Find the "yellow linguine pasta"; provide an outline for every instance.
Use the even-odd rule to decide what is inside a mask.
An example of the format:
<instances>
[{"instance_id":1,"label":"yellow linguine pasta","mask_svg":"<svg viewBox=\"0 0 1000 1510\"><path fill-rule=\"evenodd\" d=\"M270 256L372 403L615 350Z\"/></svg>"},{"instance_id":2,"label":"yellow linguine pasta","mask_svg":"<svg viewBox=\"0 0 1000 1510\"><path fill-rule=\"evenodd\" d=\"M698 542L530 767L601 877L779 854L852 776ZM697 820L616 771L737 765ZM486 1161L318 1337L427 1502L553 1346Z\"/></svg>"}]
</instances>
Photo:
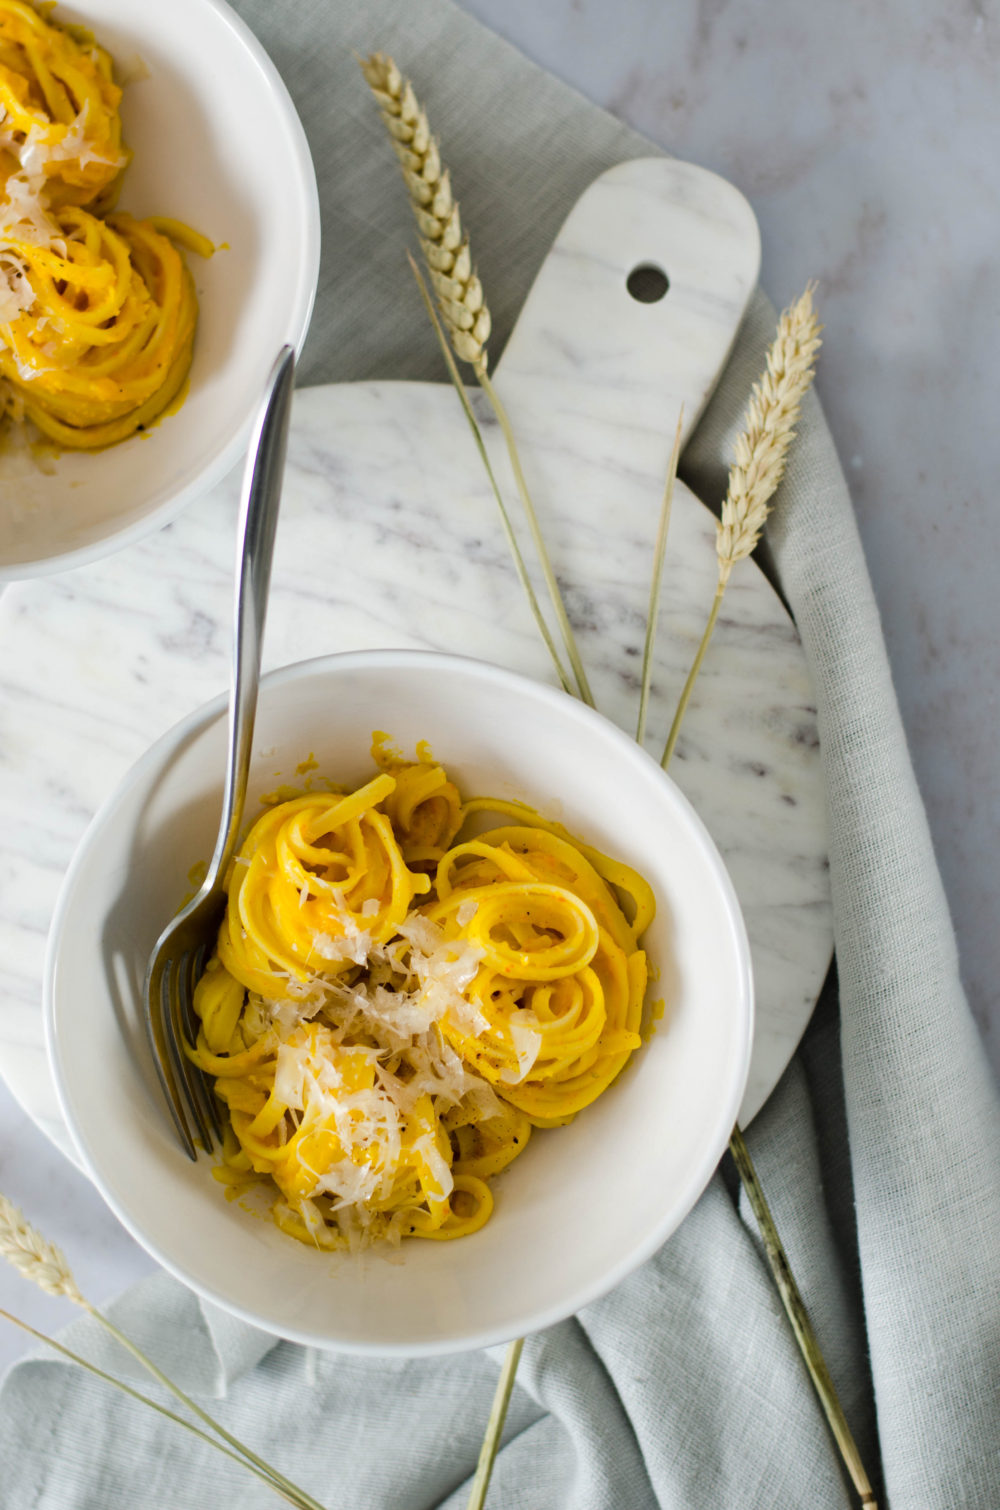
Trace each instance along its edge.
<instances>
[{"instance_id":1,"label":"yellow linguine pasta","mask_svg":"<svg viewBox=\"0 0 1000 1510\"><path fill-rule=\"evenodd\" d=\"M53 25L23 0L0 0L0 412L31 420L43 437L62 448L96 449L120 442L157 419L179 397L190 365L198 309L194 286L178 246L210 256L212 244L173 220L109 214L128 155L121 141L120 89L113 83L109 55L79 33Z\"/></svg>"},{"instance_id":2,"label":"yellow linguine pasta","mask_svg":"<svg viewBox=\"0 0 1000 1510\"><path fill-rule=\"evenodd\" d=\"M71 206L57 212L59 239L47 247L20 240L18 227L8 227L4 248L17 258L34 295L31 305L3 327L4 346L0 347L0 374L22 401L24 411L42 433L61 446L93 449L122 440L156 417L176 397L189 368L198 310L192 280L177 248L151 223L120 214L101 221L82 208Z\"/></svg>"},{"instance_id":3,"label":"yellow linguine pasta","mask_svg":"<svg viewBox=\"0 0 1000 1510\"><path fill-rule=\"evenodd\" d=\"M227 877L228 907L213 954L195 990L200 1029L190 1057L209 1075L228 1114L224 1158L215 1175L235 1192L260 1180L272 1182L274 1220L295 1238L328 1249L408 1236L447 1240L475 1232L494 1208L489 1181L524 1151L533 1129L567 1123L609 1087L638 1045L647 973L639 938L655 911L650 887L633 870L588 848L523 805L478 798L463 804L457 788L423 746L414 762L392 754L381 734L372 747L379 773L355 792L311 791L275 804L254 823ZM501 825L472 835L489 815Z\"/></svg>"},{"instance_id":4,"label":"yellow linguine pasta","mask_svg":"<svg viewBox=\"0 0 1000 1510\"><path fill-rule=\"evenodd\" d=\"M44 15L22 0L0 0L0 176L4 180L21 171L43 179L48 205L75 203L107 208L112 202L118 179L129 158L123 145L119 112L121 91L113 81L110 55L83 35L46 22Z\"/></svg>"}]
</instances>

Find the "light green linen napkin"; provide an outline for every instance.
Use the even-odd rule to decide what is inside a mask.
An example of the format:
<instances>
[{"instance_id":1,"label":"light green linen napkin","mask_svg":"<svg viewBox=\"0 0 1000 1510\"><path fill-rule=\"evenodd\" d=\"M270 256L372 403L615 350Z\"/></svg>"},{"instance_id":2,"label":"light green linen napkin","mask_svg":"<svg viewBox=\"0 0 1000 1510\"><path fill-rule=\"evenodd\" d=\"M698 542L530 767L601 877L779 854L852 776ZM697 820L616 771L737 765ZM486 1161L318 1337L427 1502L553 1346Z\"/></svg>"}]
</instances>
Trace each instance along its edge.
<instances>
[{"instance_id":1,"label":"light green linen napkin","mask_svg":"<svg viewBox=\"0 0 1000 1510\"><path fill-rule=\"evenodd\" d=\"M997 1510L1000 1500L1000 1113L959 983L953 938L894 699L877 616L841 471L817 402L809 399L768 538L773 560L803 636L816 691L829 799L839 985L831 982L798 1055L750 1134L751 1147L863 1455L894 1510ZM527 1344L489 1502L499 1510L805 1510L853 1503L764 1265L753 1221L721 1173L679 1231L646 1267L597 1304ZM299 107L316 161L324 213L324 260L316 313L300 372L304 383L382 377L440 378L439 358L399 261L411 224L402 194L376 191L388 173L385 140L350 53L390 49L416 81L446 146L495 316L498 352L562 218L591 179L613 163L655 150L442 0L242 0L239 9L275 58ZM368 1361L312 1354L251 1332L160 1275L122 1297L113 1313L184 1384L221 1399L224 1420L333 1509L462 1506L497 1374L493 1353L422 1362ZM267 1506L277 1502L253 1480L61 1363L29 1361L13 1369L0 1395L0 1505L6 1510ZM757 295L720 388L683 459L684 476L706 500L719 499L741 411L773 330L774 311ZM110 1363L109 1346L86 1320L71 1330L75 1344Z\"/></svg>"}]
</instances>

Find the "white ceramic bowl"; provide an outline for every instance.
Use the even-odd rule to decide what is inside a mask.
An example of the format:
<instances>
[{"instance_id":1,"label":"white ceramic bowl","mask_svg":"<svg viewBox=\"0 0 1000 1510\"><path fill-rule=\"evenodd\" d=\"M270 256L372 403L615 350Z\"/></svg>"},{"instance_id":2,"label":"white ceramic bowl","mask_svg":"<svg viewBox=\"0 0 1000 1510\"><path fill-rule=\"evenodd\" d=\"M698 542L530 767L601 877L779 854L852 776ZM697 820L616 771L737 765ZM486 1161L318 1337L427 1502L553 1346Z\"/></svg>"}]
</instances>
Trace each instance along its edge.
<instances>
[{"instance_id":1,"label":"white ceramic bowl","mask_svg":"<svg viewBox=\"0 0 1000 1510\"><path fill-rule=\"evenodd\" d=\"M371 651L306 662L269 674L261 686L248 814L309 755L336 781L359 784L369 777L372 730L385 729L405 751L425 738L465 793L523 798L596 846L638 868L653 886L659 907L645 944L660 975L650 994L666 1000L665 1017L616 1083L569 1127L535 1134L526 1152L495 1181L496 1211L482 1232L457 1241L403 1243L401 1262L317 1253L281 1233L270 1221L226 1202L205 1155L193 1166L180 1149L159 1098L136 1005L145 964L159 931L189 889L189 869L211 853L220 806L226 734L222 699L196 712L153 746L94 820L66 878L49 938L44 1008L52 1063L64 1113L87 1169L124 1224L162 1264L205 1296L259 1326L296 1341L350 1351L416 1355L487 1345L552 1324L608 1290L662 1245L701 1193L724 1150L743 1092L752 1033L752 992L748 946L735 893L709 836L681 792L637 745L608 721L568 696L481 662L424 652Z\"/></svg>"},{"instance_id":2,"label":"white ceramic bowl","mask_svg":"<svg viewBox=\"0 0 1000 1510\"><path fill-rule=\"evenodd\" d=\"M82 0L58 7L54 19L86 24L124 72L147 67L149 76L126 85L122 107L125 138L135 154L124 178L119 207L137 215L161 214L183 220L227 248L207 261L188 255L199 296L200 314L188 395L180 410L140 436L96 454L63 453L49 476L40 472L22 452L0 452L0 579L20 578L84 564L161 526L217 482L243 454L262 385L282 343L302 346L318 278L320 231L315 175L304 133L284 84L258 41L221 0L173 0L156 6L147 0Z\"/></svg>"}]
</instances>

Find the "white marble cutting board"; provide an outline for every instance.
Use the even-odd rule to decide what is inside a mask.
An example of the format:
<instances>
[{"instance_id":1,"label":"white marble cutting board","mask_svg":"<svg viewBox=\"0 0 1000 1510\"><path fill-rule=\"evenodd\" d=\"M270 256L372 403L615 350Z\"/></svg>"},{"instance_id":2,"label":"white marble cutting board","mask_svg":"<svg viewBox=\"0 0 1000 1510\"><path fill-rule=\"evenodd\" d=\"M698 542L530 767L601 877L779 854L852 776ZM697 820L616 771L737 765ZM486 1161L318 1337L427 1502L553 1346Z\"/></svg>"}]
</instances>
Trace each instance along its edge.
<instances>
[{"instance_id":1,"label":"white marble cutting board","mask_svg":"<svg viewBox=\"0 0 1000 1510\"><path fill-rule=\"evenodd\" d=\"M690 432L724 363L757 274L760 242L751 210L735 189L704 170L659 158L621 165L592 184L565 225L534 286L497 372L599 707L624 728L634 729L652 545L665 468L680 403ZM9 588L0 601L0 1070L27 1112L72 1156L45 1056L40 997L45 937L62 877L88 820L150 741L227 684L237 478L230 479L160 534L86 569ZM265 649L266 666L366 646L427 646L481 656L550 682L554 676L513 572L492 499L456 396L448 385L381 382L316 388L297 394ZM698 809L726 859L747 918L757 983L758 1025L743 1121L763 1104L795 1048L829 965L832 943L823 793L812 695L797 633L765 578L751 562L736 572L670 771ZM648 748L659 752L714 589L714 522L703 504L677 486L665 573ZM645 262L665 269L671 286L660 303L640 304L625 289L628 273ZM517 508L496 428L476 398L499 476ZM401 253L399 299L414 297Z\"/></svg>"}]
</instances>

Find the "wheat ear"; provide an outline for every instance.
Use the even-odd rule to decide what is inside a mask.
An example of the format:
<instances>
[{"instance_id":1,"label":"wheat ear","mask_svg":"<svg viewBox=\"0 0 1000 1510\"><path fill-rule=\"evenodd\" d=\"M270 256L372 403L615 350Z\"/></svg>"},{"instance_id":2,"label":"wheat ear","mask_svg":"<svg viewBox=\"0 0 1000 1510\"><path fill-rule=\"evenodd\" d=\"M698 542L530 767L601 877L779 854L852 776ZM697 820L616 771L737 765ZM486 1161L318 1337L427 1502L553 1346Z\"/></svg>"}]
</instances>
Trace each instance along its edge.
<instances>
[{"instance_id":1,"label":"wheat ear","mask_svg":"<svg viewBox=\"0 0 1000 1510\"><path fill-rule=\"evenodd\" d=\"M0 1193L0 1256L6 1259L24 1277L50 1295L67 1299L89 1310L88 1304L75 1282L67 1261L61 1250L42 1236L28 1221L21 1210Z\"/></svg>"},{"instance_id":2,"label":"wheat ear","mask_svg":"<svg viewBox=\"0 0 1000 1510\"><path fill-rule=\"evenodd\" d=\"M358 62L377 102L403 172L417 223L421 246L444 322L457 355L485 373L488 359L486 347L491 331L491 319L479 278L473 269L468 239L463 233L459 209L453 198L448 171L442 167L438 146L430 131L428 119L411 86L391 57L378 52Z\"/></svg>"},{"instance_id":3,"label":"wheat ear","mask_svg":"<svg viewBox=\"0 0 1000 1510\"><path fill-rule=\"evenodd\" d=\"M488 373L487 343L491 330L491 319L481 283L473 268L470 248L452 192L448 171L442 165L438 144L431 133L427 116L412 87L391 57L378 52L358 62L375 98L403 172L440 315L457 357L470 363L500 425L522 506L580 697L593 707L594 699L526 481L509 417Z\"/></svg>"},{"instance_id":4,"label":"wheat ear","mask_svg":"<svg viewBox=\"0 0 1000 1510\"><path fill-rule=\"evenodd\" d=\"M706 627L680 697L661 760L664 770L670 762L693 688L712 637L733 565L752 554L769 513L771 500L781 480L802 401L812 382L822 328L813 309L813 285L809 285L796 303L784 311L767 355L765 372L753 387L729 475L727 491L716 530L717 585Z\"/></svg>"},{"instance_id":5,"label":"wheat ear","mask_svg":"<svg viewBox=\"0 0 1000 1510\"><path fill-rule=\"evenodd\" d=\"M750 555L759 540L773 496L784 473L788 449L794 436L802 400L812 382L822 328L813 309L813 286L809 285L796 303L782 313L775 338L767 354L766 370L752 390L728 479L728 486L717 528L717 553L720 581L725 585L735 563Z\"/></svg>"}]
</instances>

